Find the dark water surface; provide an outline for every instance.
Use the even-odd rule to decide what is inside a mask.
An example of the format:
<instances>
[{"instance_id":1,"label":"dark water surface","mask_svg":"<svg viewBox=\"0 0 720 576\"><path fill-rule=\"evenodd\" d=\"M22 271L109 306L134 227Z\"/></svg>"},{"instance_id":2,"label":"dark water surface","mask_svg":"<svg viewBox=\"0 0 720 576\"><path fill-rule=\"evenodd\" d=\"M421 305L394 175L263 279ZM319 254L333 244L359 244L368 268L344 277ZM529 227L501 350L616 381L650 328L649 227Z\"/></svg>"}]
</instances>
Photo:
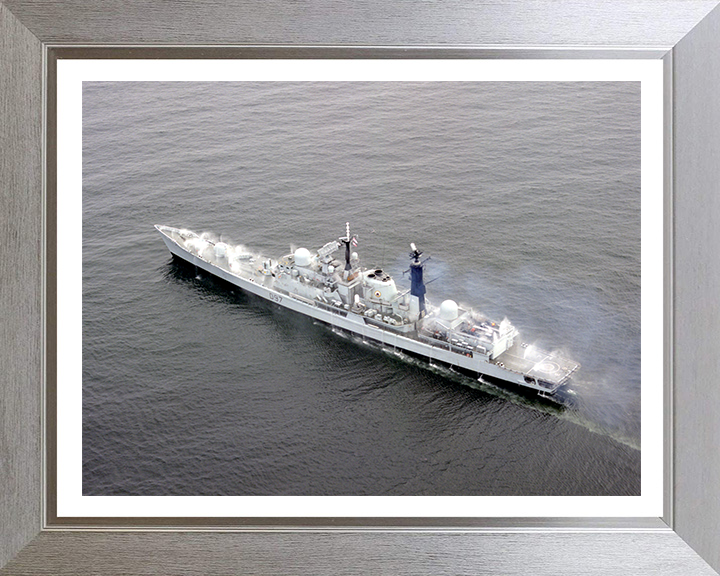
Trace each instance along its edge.
<instances>
[{"instance_id":1,"label":"dark water surface","mask_svg":"<svg viewBox=\"0 0 720 576\"><path fill-rule=\"evenodd\" d=\"M637 495L640 491L640 95L639 83L93 83L83 85L83 493L111 495ZM428 254L428 297L435 303L450 297L497 319L510 318L527 342L563 351L583 365L572 385L579 405L573 410L555 408L389 352L370 347L173 261L153 223L211 232L276 258L297 245L314 249L343 234L346 219L360 239L359 252L364 266L383 265L402 285L411 240Z\"/></svg>"}]
</instances>

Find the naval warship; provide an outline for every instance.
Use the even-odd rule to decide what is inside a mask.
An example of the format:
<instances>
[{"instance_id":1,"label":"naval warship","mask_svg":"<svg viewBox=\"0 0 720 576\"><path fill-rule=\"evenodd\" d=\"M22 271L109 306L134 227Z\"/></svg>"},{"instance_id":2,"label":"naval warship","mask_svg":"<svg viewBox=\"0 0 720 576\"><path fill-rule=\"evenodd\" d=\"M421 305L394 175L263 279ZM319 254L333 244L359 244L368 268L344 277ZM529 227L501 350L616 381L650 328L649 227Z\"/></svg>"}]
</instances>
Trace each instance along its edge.
<instances>
[{"instance_id":1,"label":"naval warship","mask_svg":"<svg viewBox=\"0 0 720 576\"><path fill-rule=\"evenodd\" d=\"M557 394L579 368L579 364L557 353L547 352L521 341L517 330L508 319L493 321L471 310L461 308L454 300L446 300L434 307L425 296L426 288L423 276L426 259L421 258L423 252L411 243L409 257L410 289L400 289L390 275L380 268L362 268L357 252L351 249L357 246L357 238L346 223L345 235L325 244L314 252L302 247L276 260L252 254L241 246L212 241L208 235L162 225L155 226L173 255L244 290L300 313L386 347L456 369L483 382L500 384L559 402Z\"/></svg>"}]
</instances>

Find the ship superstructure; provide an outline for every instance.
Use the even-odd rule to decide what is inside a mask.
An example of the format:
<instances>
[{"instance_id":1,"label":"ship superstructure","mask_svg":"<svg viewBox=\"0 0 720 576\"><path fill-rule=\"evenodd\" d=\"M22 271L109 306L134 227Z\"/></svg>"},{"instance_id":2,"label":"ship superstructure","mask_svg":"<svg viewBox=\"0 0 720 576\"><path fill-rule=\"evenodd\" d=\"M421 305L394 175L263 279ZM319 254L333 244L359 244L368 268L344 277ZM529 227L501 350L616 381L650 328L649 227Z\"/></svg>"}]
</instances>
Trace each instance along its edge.
<instances>
[{"instance_id":1,"label":"ship superstructure","mask_svg":"<svg viewBox=\"0 0 720 576\"><path fill-rule=\"evenodd\" d=\"M302 247L276 260L251 254L241 247L222 242L213 242L206 236L184 229L155 225L172 254L247 291L361 337L438 363L458 368L484 381L496 381L517 386L551 399L579 368L579 364L556 353L549 353L521 342L518 331L507 318L497 323L461 306L450 299L434 307L425 298L426 288L423 275L425 261L414 243L410 245L410 289L399 289L392 277L380 268L363 268L353 248L358 245L346 222L345 235L327 243L314 252Z\"/></svg>"}]
</instances>

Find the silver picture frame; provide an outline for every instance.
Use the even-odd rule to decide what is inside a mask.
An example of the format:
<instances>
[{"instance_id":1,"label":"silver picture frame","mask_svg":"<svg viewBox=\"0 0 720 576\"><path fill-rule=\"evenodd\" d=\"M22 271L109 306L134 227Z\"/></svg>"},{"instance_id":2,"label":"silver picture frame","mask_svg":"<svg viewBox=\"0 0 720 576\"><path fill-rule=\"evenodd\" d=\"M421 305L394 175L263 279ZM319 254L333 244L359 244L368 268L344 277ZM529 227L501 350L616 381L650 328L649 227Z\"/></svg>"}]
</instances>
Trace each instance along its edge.
<instances>
[{"instance_id":1,"label":"silver picture frame","mask_svg":"<svg viewBox=\"0 0 720 576\"><path fill-rule=\"evenodd\" d=\"M720 342L715 333L720 319L720 264L715 256L720 234L713 212L719 208L720 161L720 9L717 1L596 2L463 1L449 5L412 2L328 5L316 0L301 6L279 2L173 3L134 0L37 3L30 0L0 0L0 246L0 368L0 574L392 573L579 574L716 574L720 567L720 416L720 387L716 383ZM662 58L665 71L665 351L665 498L662 518L346 519L151 519L81 519L70 523L56 517L53 485L55 412L47 375L54 359L45 354L62 329L52 324L55 313L52 233L54 160L54 65L58 58L129 57L362 58Z\"/></svg>"}]
</instances>

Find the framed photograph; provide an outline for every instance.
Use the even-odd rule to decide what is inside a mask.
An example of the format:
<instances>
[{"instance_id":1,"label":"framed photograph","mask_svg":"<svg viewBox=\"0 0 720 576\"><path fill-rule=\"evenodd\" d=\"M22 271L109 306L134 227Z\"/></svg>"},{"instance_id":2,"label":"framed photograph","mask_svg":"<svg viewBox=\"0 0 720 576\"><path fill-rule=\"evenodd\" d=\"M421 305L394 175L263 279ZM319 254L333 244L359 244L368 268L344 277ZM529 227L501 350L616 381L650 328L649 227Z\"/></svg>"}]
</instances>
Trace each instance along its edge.
<instances>
[{"instance_id":1,"label":"framed photograph","mask_svg":"<svg viewBox=\"0 0 720 576\"><path fill-rule=\"evenodd\" d=\"M711 388L714 304L707 297L718 278L711 254L716 104L712 98L715 60L707 53L720 23L714 4L667 5L651 39L630 47L598 31L596 42L577 48L575 24L565 29L561 49L521 25L516 42L489 42L469 49L462 26L442 40L452 48L420 47L408 28L397 32L393 48L348 40L321 47L322 31L295 46L283 46L279 21L265 29L276 41L262 47L253 33L232 47L220 25L208 47L171 46L174 36L141 27L121 43L121 27L91 48L63 36L76 29L63 17L58 31L22 2L0 8L10 51L4 140L13 144L2 180L9 182L6 246L35 237L39 260L8 249L6 284L8 385L3 387L8 461L4 515L10 519L1 559L11 572L52 573L61 562L79 574L89 554L107 572L260 571L336 572L345 570L458 572L482 563L489 573L522 573L531 555L547 573L587 571L654 573L716 573L719 513L712 505L717 392ZM633 22L639 8L629 5L606 23ZM129 46L156 32L153 46ZM503 38L500 28L488 27L486 40Z\"/></svg>"},{"instance_id":2,"label":"framed photograph","mask_svg":"<svg viewBox=\"0 0 720 576\"><path fill-rule=\"evenodd\" d=\"M57 405L57 490L57 520L87 524L90 517L187 516L202 514L262 522L261 517L449 517L573 515L659 517L662 513L662 62L629 60L313 60L294 61L184 60L179 67L163 61L57 59L57 253L58 319L67 337L57 343L52 405ZM201 309L206 298L217 299L217 317ZM167 300L179 285L198 291L194 298L183 289L175 303ZM272 259L257 255L272 249L286 253ZM207 321L183 315L197 309ZM213 221L233 233L213 232ZM332 496L332 514L321 502Z\"/></svg>"}]
</instances>

